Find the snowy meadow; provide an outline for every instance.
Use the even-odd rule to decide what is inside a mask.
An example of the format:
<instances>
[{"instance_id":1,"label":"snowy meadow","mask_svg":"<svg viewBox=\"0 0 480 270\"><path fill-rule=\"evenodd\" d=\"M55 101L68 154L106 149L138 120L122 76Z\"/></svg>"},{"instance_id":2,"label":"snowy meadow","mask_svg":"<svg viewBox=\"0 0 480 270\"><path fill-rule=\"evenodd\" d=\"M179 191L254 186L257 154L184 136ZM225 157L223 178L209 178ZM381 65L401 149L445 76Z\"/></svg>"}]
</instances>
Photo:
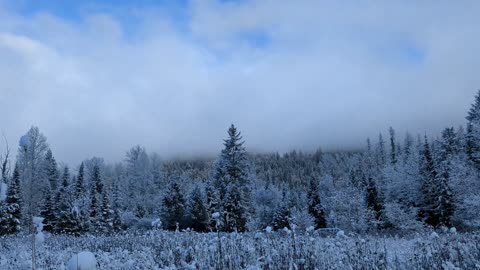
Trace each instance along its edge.
<instances>
[{"instance_id":1,"label":"snowy meadow","mask_svg":"<svg viewBox=\"0 0 480 270\"><path fill-rule=\"evenodd\" d=\"M184 232L151 231L140 234L128 233L105 237L84 236L80 237L58 236L48 236L43 244L37 247L36 269L66 269L68 260L76 253L87 250L92 251L96 257L98 269L449 269L480 269L480 234L428 233L404 238L348 235L338 233L331 236L319 235L315 232L297 233L287 230L280 232L244 233L233 233L227 234ZM0 237L0 269L8 270L31 269L31 248L29 236L18 236Z\"/></svg>"}]
</instances>

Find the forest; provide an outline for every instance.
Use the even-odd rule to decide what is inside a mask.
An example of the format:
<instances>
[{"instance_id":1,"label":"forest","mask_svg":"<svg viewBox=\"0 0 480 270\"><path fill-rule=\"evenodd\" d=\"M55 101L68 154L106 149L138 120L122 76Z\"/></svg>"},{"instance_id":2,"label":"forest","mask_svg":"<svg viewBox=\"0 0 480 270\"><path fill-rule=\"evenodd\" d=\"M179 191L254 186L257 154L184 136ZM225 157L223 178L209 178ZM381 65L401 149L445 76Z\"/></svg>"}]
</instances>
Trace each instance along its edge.
<instances>
[{"instance_id":1,"label":"forest","mask_svg":"<svg viewBox=\"0 0 480 270\"><path fill-rule=\"evenodd\" d=\"M282 240L293 241L289 235L293 232L303 241L304 252L317 252L319 243L307 244L309 235L318 239L328 239L332 237L377 237L400 237L407 239L420 235L459 234L474 240L480 226L480 91L467 114L465 127L447 127L439 134L412 134L398 135L393 128L373 139L368 138L362 150L329 152L319 149L309 152L293 151L286 153L252 153L247 151L248 141L244 141L240 132L233 124L229 127L219 158L177 159L162 159L161 154L149 153L143 146L135 146L127 151L123 162L109 164L99 157L86 158L81 164L68 164L57 162L45 136L38 127L32 127L20 139L16 158L11 157L8 144L1 156L0 225L0 250L11 250L14 242L32 235L41 236L42 241L72 241L94 237L101 239L137 239L149 234L181 244L198 238L205 242L224 239L224 245L235 245L233 238L244 236L244 241L254 241L259 237L270 245L285 244ZM207 268L227 267L228 258L224 253L221 261L205 262ZM289 255L295 265L302 264L295 252L300 252L293 243L294 252ZM228 266L228 269L246 268L246 263ZM382 270L381 257L371 264ZM478 253L480 249L475 243L471 250ZM0 256L0 265L9 259ZM215 245L216 253L223 250ZM314 245L312 251L305 246ZM267 235L277 235L269 240Z\"/></svg>"}]
</instances>

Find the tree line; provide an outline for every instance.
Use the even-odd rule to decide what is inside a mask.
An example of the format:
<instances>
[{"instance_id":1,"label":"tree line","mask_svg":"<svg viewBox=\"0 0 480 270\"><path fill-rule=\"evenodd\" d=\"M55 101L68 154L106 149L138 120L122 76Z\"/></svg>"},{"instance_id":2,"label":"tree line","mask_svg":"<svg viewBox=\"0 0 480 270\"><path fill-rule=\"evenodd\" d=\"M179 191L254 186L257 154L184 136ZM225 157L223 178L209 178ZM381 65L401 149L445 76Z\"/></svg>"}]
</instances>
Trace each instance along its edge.
<instances>
[{"instance_id":1,"label":"tree line","mask_svg":"<svg viewBox=\"0 0 480 270\"><path fill-rule=\"evenodd\" d=\"M52 233L78 235L86 233L109 234L129 230L149 229L153 227L174 230L241 232L269 228L279 230L286 228L317 229L332 227L363 233L386 231L415 231L427 228L455 227L464 230L475 230L480 226L480 91L466 117L466 128L446 127L438 137L406 134L401 143L393 127L389 129L387 141L380 132L377 141L367 140L365 148L359 151L311 152L292 151L284 154L256 154L246 152L241 134L234 125L230 126L222 150L217 159L165 160L155 153L149 154L144 147L136 146L128 151L123 162L108 164L101 158L95 157L85 160L73 170L66 164L58 164L44 135L34 126L20 139L18 153L11 172L8 149L0 158L3 188L8 187L3 196L0 189L0 235L12 234L28 230L33 216L44 217L44 230Z\"/></svg>"}]
</instances>

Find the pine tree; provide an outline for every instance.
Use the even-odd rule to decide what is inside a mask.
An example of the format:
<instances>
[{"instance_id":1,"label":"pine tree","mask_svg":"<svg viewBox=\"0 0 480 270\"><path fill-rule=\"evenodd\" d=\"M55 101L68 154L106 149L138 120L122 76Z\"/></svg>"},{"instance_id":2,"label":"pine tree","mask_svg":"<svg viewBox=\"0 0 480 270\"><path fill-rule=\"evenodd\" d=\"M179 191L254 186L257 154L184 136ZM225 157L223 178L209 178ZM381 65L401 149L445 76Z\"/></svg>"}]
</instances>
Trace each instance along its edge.
<instances>
[{"instance_id":1,"label":"pine tree","mask_svg":"<svg viewBox=\"0 0 480 270\"><path fill-rule=\"evenodd\" d=\"M96 163L93 168L92 180L95 190L96 193L101 194L102 194L103 190L103 185L100 173L100 169L98 165Z\"/></svg>"},{"instance_id":2,"label":"pine tree","mask_svg":"<svg viewBox=\"0 0 480 270\"><path fill-rule=\"evenodd\" d=\"M163 219L166 230L175 230L183 227L185 218L185 199L183 195L183 191L176 179L172 180L167 189L163 199Z\"/></svg>"},{"instance_id":3,"label":"pine tree","mask_svg":"<svg viewBox=\"0 0 480 270\"><path fill-rule=\"evenodd\" d=\"M84 163L82 162L79 169L78 175L76 179L75 186L75 197L76 199L80 199L85 193L84 173Z\"/></svg>"},{"instance_id":4,"label":"pine tree","mask_svg":"<svg viewBox=\"0 0 480 270\"><path fill-rule=\"evenodd\" d=\"M97 228L96 229L98 213L98 208L99 206L97 200L97 195L95 187L95 185L92 185L90 191L90 197L89 214L88 225L91 232L96 232Z\"/></svg>"},{"instance_id":5,"label":"pine tree","mask_svg":"<svg viewBox=\"0 0 480 270\"><path fill-rule=\"evenodd\" d=\"M44 218L43 223L44 225L43 230L47 232L54 232L54 230L56 226L57 216L55 212L55 207L50 188L47 192L42 210L41 211L41 216Z\"/></svg>"},{"instance_id":6,"label":"pine tree","mask_svg":"<svg viewBox=\"0 0 480 270\"><path fill-rule=\"evenodd\" d=\"M377 189L377 186L375 182L372 178L368 178L368 183L366 195L366 200L367 208L372 212L374 220L374 224L376 225L376 229L383 229L387 227L388 223L387 219L385 215L384 202L379 193Z\"/></svg>"},{"instance_id":7,"label":"pine tree","mask_svg":"<svg viewBox=\"0 0 480 270\"><path fill-rule=\"evenodd\" d=\"M283 197L281 202L276 208L273 217L273 229L276 230L280 230L285 228L289 228L290 229L291 212L292 204L291 200L287 194L285 190L283 193Z\"/></svg>"},{"instance_id":8,"label":"pine tree","mask_svg":"<svg viewBox=\"0 0 480 270\"><path fill-rule=\"evenodd\" d=\"M14 169L13 176L9 187L7 191L7 195L4 203L2 209L0 209L0 235L14 234L20 231L20 221L22 216L21 209L22 203L21 199L20 182L20 176L17 164Z\"/></svg>"},{"instance_id":9,"label":"pine tree","mask_svg":"<svg viewBox=\"0 0 480 270\"><path fill-rule=\"evenodd\" d=\"M222 230L227 231L239 231L244 232L247 228L247 222L252 211L251 202L251 194L249 186L249 179L247 173L247 157L245 149L243 145L241 134L237 130L233 124L228 131L228 137L224 142L224 148L221 153L220 158L216 164L214 178L214 185L218 192L219 212L222 212L223 222Z\"/></svg>"},{"instance_id":10,"label":"pine tree","mask_svg":"<svg viewBox=\"0 0 480 270\"><path fill-rule=\"evenodd\" d=\"M318 182L314 179L313 178L310 182L309 188L307 196L308 202L308 213L314 218L315 224L315 229L325 228L327 227L325 215L325 211L321 203L320 195L319 192L320 192Z\"/></svg>"},{"instance_id":11,"label":"pine tree","mask_svg":"<svg viewBox=\"0 0 480 270\"><path fill-rule=\"evenodd\" d=\"M438 173L436 181L437 189L435 211L439 219L439 225L451 226L451 219L455 211L455 206L453 194L449 186L450 177L450 173L452 169L452 161L455 155L459 154L460 150L460 144L456 134L454 128L446 128L442 133L442 138L440 142L440 147L438 163Z\"/></svg>"},{"instance_id":12,"label":"pine tree","mask_svg":"<svg viewBox=\"0 0 480 270\"><path fill-rule=\"evenodd\" d=\"M198 232L207 232L209 229L209 216L206 205L205 199L202 192L197 185L193 190L190 197L190 206L191 228Z\"/></svg>"},{"instance_id":13,"label":"pine tree","mask_svg":"<svg viewBox=\"0 0 480 270\"><path fill-rule=\"evenodd\" d=\"M120 208L120 201L118 184L115 181L113 184L113 208L112 225L112 229L114 232L118 232L122 230L123 226L121 217Z\"/></svg>"},{"instance_id":14,"label":"pine tree","mask_svg":"<svg viewBox=\"0 0 480 270\"><path fill-rule=\"evenodd\" d=\"M379 140L376 149L376 160L377 164L379 167L383 167L385 165L386 161L386 157L385 142L383 138L383 136L380 132L379 136Z\"/></svg>"},{"instance_id":15,"label":"pine tree","mask_svg":"<svg viewBox=\"0 0 480 270\"><path fill-rule=\"evenodd\" d=\"M219 203L219 196L217 191L212 181L210 179L206 184L205 190L206 196L206 203L207 211L210 218L213 214L217 212L220 213L221 211L219 208L220 204ZM211 230L215 228L216 228L216 220L212 218L210 222L209 226Z\"/></svg>"},{"instance_id":16,"label":"pine tree","mask_svg":"<svg viewBox=\"0 0 480 270\"><path fill-rule=\"evenodd\" d=\"M394 165L397 163L397 154L396 150L397 150L395 139L395 132L393 128L391 126L389 130L390 136L390 143L391 151L390 149L391 159L391 164Z\"/></svg>"},{"instance_id":17,"label":"pine tree","mask_svg":"<svg viewBox=\"0 0 480 270\"><path fill-rule=\"evenodd\" d=\"M54 191L58 188L59 174L56 161L50 149L49 148L45 156L45 174L49 183L50 183L50 189Z\"/></svg>"},{"instance_id":18,"label":"pine tree","mask_svg":"<svg viewBox=\"0 0 480 270\"><path fill-rule=\"evenodd\" d=\"M421 190L423 195L423 200L420 205L419 214L420 219L427 224L433 226L437 226L439 222L439 219L435 211L437 195L437 188L435 184L435 181L437 177L437 172L436 172L429 144L426 135L425 137L424 147L422 155L420 171L419 175L420 175L422 186Z\"/></svg>"},{"instance_id":19,"label":"pine tree","mask_svg":"<svg viewBox=\"0 0 480 270\"><path fill-rule=\"evenodd\" d=\"M470 161L474 164L477 169L480 169L480 89L475 97L475 100L470 109L466 118L468 122L467 125L467 133L466 140L467 154Z\"/></svg>"},{"instance_id":20,"label":"pine tree","mask_svg":"<svg viewBox=\"0 0 480 270\"><path fill-rule=\"evenodd\" d=\"M103 192L102 195L102 202L100 216L98 222L98 231L99 231L104 234L112 233L113 227L112 213L111 209L109 199L107 192Z\"/></svg>"}]
</instances>

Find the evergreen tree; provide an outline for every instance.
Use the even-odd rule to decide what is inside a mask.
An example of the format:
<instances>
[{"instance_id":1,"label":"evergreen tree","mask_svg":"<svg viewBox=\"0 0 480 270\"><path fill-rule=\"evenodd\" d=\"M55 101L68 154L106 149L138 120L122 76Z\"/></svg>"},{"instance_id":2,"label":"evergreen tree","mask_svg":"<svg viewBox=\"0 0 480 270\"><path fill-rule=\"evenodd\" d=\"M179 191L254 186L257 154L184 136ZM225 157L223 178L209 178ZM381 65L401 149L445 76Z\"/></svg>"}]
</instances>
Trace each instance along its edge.
<instances>
[{"instance_id":1,"label":"evergreen tree","mask_svg":"<svg viewBox=\"0 0 480 270\"><path fill-rule=\"evenodd\" d=\"M4 203L0 204L0 206L3 205L0 210L0 235L14 234L20 231L20 222L22 215L21 211L22 203L21 199L20 180L20 175L19 170L17 164L15 166L12 179L9 188L8 187L6 198Z\"/></svg>"},{"instance_id":2,"label":"evergreen tree","mask_svg":"<svg viewBox=\"0 0 480 270\"><path fill-rule=\"evenodd\" d=\"M190 199L190 206L191 228L198 232L207 232L209 229L209 214L206 206L205 199L201 190L197 185L196 185L191 194Z\"/></svg>"},{"instance_id":3,"label":"evergreen tree","mask_svg":"<svg viewBox=\"0 0 480 270\"><path fill-rule=\"evenodd\" d=\"M420 205L419 214L420 219L427 224L433 226L437 226L439 222L439 219L435 211L437 195L437 188L435 184L435 181L437 177L437 172L436 172L429 144L426 135L425 137L424 147L421 159L420 173L419 173L421 180L422 185L421 189L423 196L423 200Z\"/></svg>"},{"instance_id":4,"label":"evergreen tree","mask_svg":"<svg viewBox=\"0 0 480 270\"><path fill-rule=\"evenodd\" d=\"M226 231L245 231L248 219L252 209L250 204L251 196L249 185L249 181L247 173L247 158L241 135L237 130L233 124L228 131L228 137L224 142L224 148L216 165L214 177L214 183L219 195L218 201L220 205L218 207L218 212L222 212L223 221L223 225L222 229Z\"/></svg>"},{"instance_id":5,"label":"evergreen tree","mask_svg":"<svg viewBox=\"0 0 480 270\"><path fill-rule=\"evenodd\" d=\"M454 128L446 128L442 133L442 138L440 142L440 147L438 165L438 173L436 181L437 189L435 211L439 219L439 225L451 226L451 219L455 211L455 205L453 195L449 185L450 177L450 173L452 169L452 161L456 155L460 153L460 145L456 134Z\"/></svg>"},{"instance_id":6,"label":"evergreen tree","mask_svg":"<svg viewBox=\"0 0 480 270\"><path fill-rule=\"evenodd\" d=\"M185 199L183 195L183 191L180 185L176 179L173 179L167 188L166 192L163 199L163 219L166 230L175 230L183 227L185 216Z\"/></svg>"},{"instance_id":7,"label":"evergreen tree","mask_svg":"<svg viewBox=\"0 0 480 270\"><path fill-rule=\"evenodd\" d=\"M376 158L377 166L382 167L385 165L386 161L386 157L385 142L383 138L383 136L380 132L379 136L379 140L376 149Z\"/></svg>"},{"instance_id":8,"label":"evergreen tree","mask_svg":"<svg viewBox=\"0 0 480 270\"><path fill-rule=\"evenodd\" d=\"M121 208L120 204L119 189L118 184L115 180L112 187L113 193L113 202L112 225L112 229L114 232L118 232L122 230L123 228L120 209Z\"/></svg>"},{"instance_id":9,"label":"evergreen tree","mask_svg":"<svg viewBox=\"0 0 480 270\"><path fill-rule=\"evenodd\" d=\"M99 206L97 200L97 195L95 185L92 185L90 191L90 197L89 214L88 225L91 232L94 232L98 229L96 228L97 222L97 218L99 211Z\"/></svg>"},{"instance_id":10,"label":"evergreen tree","mask_svg":"<svg viewBox=\"0 0 480 270\"><path fill-rule=\"evenodd\" d=\"M375 224L377 229L383 229L387 227L388 222L385 213L384 201L379 194L375 181L372 178L368 178L368 183L366 195L366 200L367 208L372 212Z\"/></svg>"},{"instance_id":11,"label":"evergreen tree","mask_svg":"<svg viewBox=\"0 0 480 270\"><path fill-rule=\"evenodd\" d=\"M112 213L110 205L109 198L107 194L107 192L103 192L102 195L102 202L101 207L100 216L98 220L98 231L105 234L112 232L113 228L113 224Z\"/></svg>"},{"instance_id":12,"label":"evergreen tree","mask_svg":"<svg viewBox=\"0 0 480 270\"><path fill-rule=\"evenodd\" d=\"M56 226L57 216L55 212L56 209L54 203L51 192L50 188L47 192L42 210L41 211L41 216L44 218L43 223L44 225L43 230L47 232L54 232L54 230Z\"/></svg>"},{"instance_id":13,"label":"evergreen tree","mask_svg":"<svg viewBox=\"0 0 480 270\"><path fill-rule=\"evenodd\" d=\"M58 188L59 174L56 161L50 149L47 150L45 157L45 174L47 179L50 184L50 189L54 191Z\"/></svg>"},{"instance_id":14,"label":"evergreen tree","mask_svg":"<svg viewBox=\"0 0 480 270\"><path fill-rule=\"evenodd\" d=\"M286 228L291 228L290 226L291 214L292 202L288 195L287 195L286 191L284 191L282 200L275 210L273 217L273 229L276 230L280 230Z\"/></svg>"},{"instance_id":15,"label":"evergreen tree","mask_svg":"<svg viewBox=\"0 0 480 270\"><path fill-rule=\"evenodd\" d=\"M82 197L80 196L84 196L85 192L84 173L84 163L82 162L79 169L78 175L76 179L75 186L75 198L78 199Z\"/></svg>"},{"instance_id":16,"label":"evergreen tree","mask_svg":"<svg viewBox=\"0 0 480 270\"><path fill-rule=\"evenodd\" d=\"M325 228L327 227L325 215L325 211L321 203L320 195L319 192L320 192L318 182L314 179L313 178L310 182L309 188L307 196L308 202L308 212L314 219L315 225L315 229Z\"/></svg>"},{"instance_id":17,"label":"evergreen tree","mask_svg":"<svg viewBox=\"0 0 480 270\"><path fill-rule=\"evenodd\" d=\"M466 118L468 122L467 125L467 132L466 141L467 153L468 157L478 170L480 168L480 89L475 97L475 100L470 109Z\"/></svg>"},{"instance_id":18,"label":"evergreen tree","mask_svg":"<svg viewBox=\"0 0 480 270\"><path fill-rule=\"evenodd\" d=\"M390 149L391 159L391 164L394 165L397 163L397 149L395 139L395 132L393 128L391 126L389 130L390 136L390 143L391 151Z\"/></svg>"},{"instance_id":19,"label":"evergreen tree","mask_svg":"<svg viewBox=\"0 0 480 270\"><path fill-rule=\"evenodd\" d=\"M100 173L100 168L96 163L93 168L92 179L92 184L93 184L95 189L95 193L102 194L103 190L103 185Z\"/></svg>"},{"instance_id":20,"label":"evergreen tree","mask_svg":"<svg viewBox=\"0 0 480 270\"><path fill-rule=\"evenodd\" d=\"M214 186L213 182L210 179L206 184L205 190L206 196L206 203L207 211L210 218L216 212L220 213L221 211L219 208L220 205L218 199L219 201L219 196L217 191ZM216 220L214 219L210 219L210 223L209 225L210 229L212 229L216 228Z\"/></svg>"}]
</instances>

